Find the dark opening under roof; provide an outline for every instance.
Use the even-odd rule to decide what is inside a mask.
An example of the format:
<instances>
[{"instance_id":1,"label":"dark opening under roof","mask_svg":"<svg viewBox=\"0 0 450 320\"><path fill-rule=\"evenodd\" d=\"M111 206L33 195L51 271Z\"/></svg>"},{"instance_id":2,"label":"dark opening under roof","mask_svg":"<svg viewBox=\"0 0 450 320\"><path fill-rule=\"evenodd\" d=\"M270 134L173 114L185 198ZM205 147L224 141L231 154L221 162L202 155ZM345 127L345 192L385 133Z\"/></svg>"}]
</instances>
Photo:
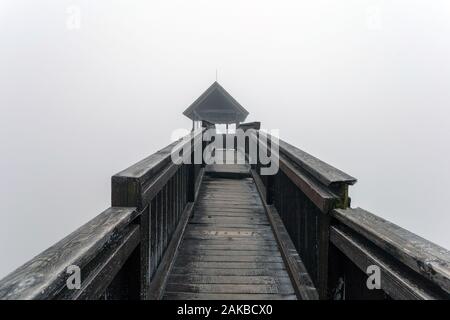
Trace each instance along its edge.
<instances>
[{"instance_id":1,"label":"dark opening under roof","mask_svg":"<svg viewBox=\"0 0 450 320\"><path fill-rule=\"evenodd\" d=\"M248 112L216 81L196 100L183 112L184 115L193 120L204 120L216 124L224 124L244 122L248 114Z\"/></svg>"}]
</instances>

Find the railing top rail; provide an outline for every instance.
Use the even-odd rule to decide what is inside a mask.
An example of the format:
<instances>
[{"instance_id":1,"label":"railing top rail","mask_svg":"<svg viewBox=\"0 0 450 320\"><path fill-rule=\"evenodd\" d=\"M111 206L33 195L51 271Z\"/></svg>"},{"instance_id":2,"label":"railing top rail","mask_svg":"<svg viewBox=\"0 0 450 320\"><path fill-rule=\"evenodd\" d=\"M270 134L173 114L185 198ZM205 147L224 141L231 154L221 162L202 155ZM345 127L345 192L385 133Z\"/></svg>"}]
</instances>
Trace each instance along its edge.
<instances>
[{"instance_id":1,"label":"railing top rail","mask_svg":"<svg viewBox=\"0 0 450 320\"><path fill-rule=\"evenodd\" d=\"M74 265L83 268L103 250L105 246L109 243L123 231L138 214L135 208L126 208L114 207L106 210L58 242L35 257L8 275L4 278L0 280L0 299L52 299L63 290L68 275L66 272L68 266Z\"/></svg>"},{"instance_id":2,"label":"railing top rail","mask_svg":"<svg viewBox=\"0 0 450 320\"><path fill-rule=\"evenodd\" d=\"M193 141L200 146L201 133L205 130L199 128L162 149L113 176L112 177L112 206L127 206L136 207L142 210L148 202L163 188L168 179L175 173L180 164L172 161L172 154L179 156L183 158L188 156L192 153L191 142ZM183 155L184 150L189 154Z\"/></svg>"},{"instance_id":3,"label":"railing top rail","mask_svg":"<svg viewBox=\"0 0 450 320\"><path fill-rule=\"evenodd\" d=\"M412 269L439 286L443 290L450 294L450 252L444 248L437 245L413 233L360 208L350 209L335 209L332 214L337 220L364 237Z\"/></svg>"},{"instance_id":4,"label":"railing top rail","mask_svg":"<svg viewBox=\"0 0 450 320\"><path fill-rule=\"evenodd\" d=\"M114 177L133 178L147 180L157 172L169 162L171 158L171 153L176 146L180 144L183 140L189 137L194 138L201 133L204 129L198 129L179 139L144 159L125 169L114 175Z\"/></svg>"},{"instance_id":5,"label":"railing top rail","mask_svg":"<svg viewBox=\"0 0 450 320\"><path fill-rule=\"evenodd\" d=\"M352 185L356 183L357 179L338 169L319 159L296 147L278 138L278 143L280 152L315 178L321 183L327 186L338 183L342 183ZM258 131L262 134L266 135L270 140L272 135L262 132L264 131Z\"/></svg>"}]
</instances>

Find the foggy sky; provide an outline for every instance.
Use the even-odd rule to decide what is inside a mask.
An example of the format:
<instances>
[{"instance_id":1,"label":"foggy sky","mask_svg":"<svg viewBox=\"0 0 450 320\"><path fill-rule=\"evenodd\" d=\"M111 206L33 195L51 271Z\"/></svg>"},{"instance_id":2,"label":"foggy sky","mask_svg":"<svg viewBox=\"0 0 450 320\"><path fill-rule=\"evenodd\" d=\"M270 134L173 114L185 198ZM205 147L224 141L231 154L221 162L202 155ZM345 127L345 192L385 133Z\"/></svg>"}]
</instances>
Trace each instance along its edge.
<instances>
[{"instance_id":1,"label":"foggy sky","mask_svg":"<svg viewBox=\"0 0 450 320\"><path fill-rule=\"evenodd\" d=\"M0 0L0 222L0 278L100 213L110 205L110 176L169 144L172 130L192 125L181 113L214 81L217 68L219 81L250 113L247 121L261 121L264 128L279 129L281 138L358 178L358 183L349 189L353 206L360 206L445 247L450 248L448 200L450 196L450 3L446 1L362 1L242 1L234 0L124 1Z\"/></svg>"}]
</instances>

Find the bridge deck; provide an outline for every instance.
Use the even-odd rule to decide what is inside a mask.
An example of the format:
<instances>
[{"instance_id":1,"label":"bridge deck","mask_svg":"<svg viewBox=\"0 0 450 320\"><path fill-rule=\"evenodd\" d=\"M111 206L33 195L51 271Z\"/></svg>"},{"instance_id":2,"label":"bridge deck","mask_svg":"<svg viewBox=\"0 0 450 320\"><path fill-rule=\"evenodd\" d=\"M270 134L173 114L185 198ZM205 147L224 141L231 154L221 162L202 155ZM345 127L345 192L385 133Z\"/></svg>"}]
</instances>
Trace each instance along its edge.
<instances>
[{"instance_id":1,"label":"bridge deck","mask_svg":"<svg viewBox=\"0 0 450 320\"><path fill-rule=\"evenodd\" d=\"M164 299L296 299L295 293L258 193L252 178L233 179L205 176L198 197L194 213L187 226L174 264L167 281L164 295Z\"/></svg>"}]
</instances>

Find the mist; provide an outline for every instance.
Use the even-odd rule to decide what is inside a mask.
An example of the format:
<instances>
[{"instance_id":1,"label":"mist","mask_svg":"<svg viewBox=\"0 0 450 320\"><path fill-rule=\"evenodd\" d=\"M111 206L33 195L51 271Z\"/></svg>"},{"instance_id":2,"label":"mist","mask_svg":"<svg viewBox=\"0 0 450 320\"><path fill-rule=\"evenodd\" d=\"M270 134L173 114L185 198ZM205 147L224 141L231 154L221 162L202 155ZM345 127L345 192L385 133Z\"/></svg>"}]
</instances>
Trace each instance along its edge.
<instances>
[{"instance_id":1,"label":"mist","mask_svg":"<svg viewBox=\"0 0 450 320\"><path fill-rule=\"evenodd\" d=\"M125 1L1 0L0 5L0 197L0 278L65 236L110 206L110 176L169 144L173 130L192 126L182 113L217 77L220 84L251 113L246 121L261 121L263 128L278 129L281 138L357 178L359 182L349 189L353 207L359 206L445 247L450 249L450 217L445 201L450 198L450 3L444 0L338 1L205 1Z\"/></svg>"}]
</instances>

